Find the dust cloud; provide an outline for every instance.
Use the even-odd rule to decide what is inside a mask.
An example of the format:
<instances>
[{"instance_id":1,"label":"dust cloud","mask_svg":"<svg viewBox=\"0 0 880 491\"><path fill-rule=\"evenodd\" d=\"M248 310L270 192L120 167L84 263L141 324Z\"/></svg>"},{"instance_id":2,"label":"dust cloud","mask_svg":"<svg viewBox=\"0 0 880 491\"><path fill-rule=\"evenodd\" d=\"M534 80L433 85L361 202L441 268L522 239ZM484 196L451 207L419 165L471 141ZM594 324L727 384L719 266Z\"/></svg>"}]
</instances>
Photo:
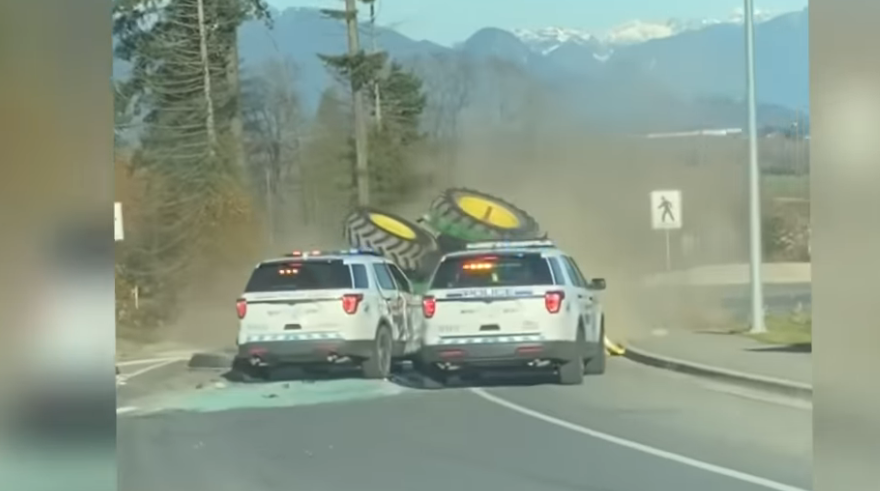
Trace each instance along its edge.
<instances>
[{"instance_id":1,"label":"dust cloud","mask_svg":"<svg viewBox=\"0 0 880 491\"><path fill-rule=\"evenodd\" d=\"M666 235L651 229L649 193L659 189L677 189L682 191L684 229L669 234L672 269L681 270L704 264L744 263L747 257L746 141L738 136L721 137L649 138L637 135L607 135L568 120L557 112L542 110L521 130L475 122L462 124L461 137L445 156L420 163L438 174L453 175L452 179L426 188L415 198L389 211L414 219L426 211L432 198L448 185L470 187L502 197L531 213L555 241L576 259L587 276L607 278L609 288L604 297L610 335L626 338L638 336L662 325L699 325L720 315L719 298L709 298L708 292L697 300L692 289L645 289L644 278L666 270ZM232 308L252 265L246 265L187 294L182 303L187 308L177 322L167 330L169 337L196 345L229 346L237 330ZM315 223L303 223L295 203L279 210L285 219L276 228L273 245L265 247L267 257L285 250L344 246L338 216ZM441 169L453 161L454 169Z\"/></svg>"},{"instance_id":2,"label":"dust cloud","mask_svg":"<svg viewBox=\"0 0 880 491\"><path fill-rule=\"evenodd\" d=\"M462 148L456 179L459 185L476 188L507 199L532 214L553 239L576 259L585 275L606 278L609 286L605 299L610 331L625 337L636 336L657 325L662 312L664 323L689 323L694 319L714 315L715 306L704 297L699 305L683 301L686 293L665 289L662 297L643 288L643 279L666 269L666 235L651 229L649 195L652 190L675 189L683 191L683 229L669 234L672 269L684 269L703 264L743 263L747 255L746 206L745 142L739 139L718 137L653 139L635 136L609 136L570 129L559 129L558 121L553 130L528 139L518 135L473 135Z\"/></svg>"}]
</instances>

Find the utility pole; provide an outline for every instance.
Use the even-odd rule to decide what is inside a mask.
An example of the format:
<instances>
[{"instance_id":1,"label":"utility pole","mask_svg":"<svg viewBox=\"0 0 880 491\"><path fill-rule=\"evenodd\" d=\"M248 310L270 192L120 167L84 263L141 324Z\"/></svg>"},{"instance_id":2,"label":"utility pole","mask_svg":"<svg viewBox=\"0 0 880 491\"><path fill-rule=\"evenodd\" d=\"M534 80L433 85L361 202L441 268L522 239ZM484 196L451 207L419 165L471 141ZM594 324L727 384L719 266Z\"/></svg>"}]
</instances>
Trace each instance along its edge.
<instances>
[{"instance_id":1,"label":"utility pole","mask_svg":"<svg viewBox=\"0 0 880 491\"><path fill-rule=\"evenodd\" d=\"M358 205L365 206L369 204L369 179L367 153L368 147L362 88L356 81L357 77L352 74L350 83L353 109L356 158L355 176L357 191ZM351 59L356 59L360 51L357 17L356 0L345 0L345 19L347 27L348 47L348 53Z\"/></svg>"},{"instance_id":2,"label":"utility pole","mask_svg":"<svg viewBox=\"0 0 880 491\"><path fill-rule=\"evenodd\" d=\"M369 2L370 10L370 26L371 48L371 53L374 54L378 52L375 25L376 20L375 7L376 0L372 0ZM382 122L381 96L378 82L375 78L372 82L374 97L375 118L377 126L381 128Z\"/></svg>"},{"instance_id":3,"label":"utility pole","mask_svg":"<svg viewBox=\"0 0 880 491\"><path fill-rule=\"evenodd\" d=\"M204 88L204 94L206 102L206 123L210 156L214 158L217 147L217 140L214 109L211 85L210 62L208 55L207 40L204 5L203 0L197 0L197 5L198 27L200 39L200 53L203 66Z\"/></svg>"},{"instance_id":4,"label":"utility pole","mask_svg":"<svg viewBox=\"0 0 880 491\"><path fill-rule=\"evenodd\" d=\"M760 169L758 159L758 143L757 139L755 61L754 30L754 0L744 0L744 12L745 20L747 90L748 110L749 164L748 180L749 186L750 271L751 289L751 333L766 333L764 311L764 300L762 278L762 247L761 214Z\"/></svg>"}]
</instances>

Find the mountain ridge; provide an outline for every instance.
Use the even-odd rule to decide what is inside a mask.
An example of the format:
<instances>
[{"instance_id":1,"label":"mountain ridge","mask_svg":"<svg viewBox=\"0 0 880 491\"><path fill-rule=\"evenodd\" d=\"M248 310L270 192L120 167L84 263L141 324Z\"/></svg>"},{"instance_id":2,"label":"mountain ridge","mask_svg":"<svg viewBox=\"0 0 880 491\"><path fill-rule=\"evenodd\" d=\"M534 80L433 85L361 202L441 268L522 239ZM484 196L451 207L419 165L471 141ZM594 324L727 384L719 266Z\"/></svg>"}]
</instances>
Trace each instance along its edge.
<instances>
[{"instance_id":1,"label":"mountain ridge","mask_svg":"<svg viewBox=\"0 0 880 491\"><path fill-rule=\"evenodd\" d=\"M736 9L727 19L707 18L670 18L658 21L654 20L631 19L599 33L581 29L558 26L547 26L534 29L515 29L511 31L528 44L532 43L541 44L554 43L561 44L569 42L590 44L595 42L611 45L619 45L634 44L676 35L687 31L698 30L714 25L725 24L742 24L744 20L741 9ZM775 12L755 11L755 23L759 24L780 16L798 12L794 11ZM539 46L539 50L547 49Z\"/></svg>"},{"instance_id":2,"label":"mountain ridge","mask_svg":"<svg viewBox=\"0 0 880 491\"><path fill-rule=\"evenodd\" d=\"M480 29L454 48L423 40L414 40L390 28L377 26L377 44L394 58L406 63L438 56L461 56L474 62L479 68L481 61L500 60L541 82L560 97L568 97L570 108L598 121L654 120L653 131L692 129L701 125L728 127L742 126L746 110L742 102L745 84L742 28L732 21L684 29L682 32L640 42L611 43L591 34L578 35L572 30L560 32L568 35L568 40L551 50L541 49L523 40L523 34L492 27ZM304 107L314 109L321 92L333 82L316 55L346 52L346 41L343 23L324 17L318 10L300 7L273 11L273 30L256 21L246 22L239 31L239 47L245 72L254 70L259 64L270 59L289 58L298 65L297 89L304 99ZM758 77L759 117L762 124L774 124L794 119L795 110L808 111L808 11L804 10L763 20L756 27ZM114 77L125 77L125 65L114 60ZM491 87L483 87L484 95L493 96Z\"/></svg>"}]
</instances>

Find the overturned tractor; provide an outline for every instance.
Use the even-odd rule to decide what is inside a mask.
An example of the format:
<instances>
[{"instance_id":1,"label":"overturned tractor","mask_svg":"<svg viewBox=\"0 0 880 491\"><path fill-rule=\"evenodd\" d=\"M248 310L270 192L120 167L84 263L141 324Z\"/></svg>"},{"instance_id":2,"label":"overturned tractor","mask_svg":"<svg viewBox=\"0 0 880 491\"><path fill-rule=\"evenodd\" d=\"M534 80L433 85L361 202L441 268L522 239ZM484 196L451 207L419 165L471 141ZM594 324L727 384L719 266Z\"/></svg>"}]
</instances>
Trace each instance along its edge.
<instances>
[{"instance_id":1,"label":"overturned tractor","mask_svg":"<svg viewBox=\"0 0 880 491\"><path fill-rule=\"evenodd\" d=\"M468 188L453 188L445 191L433 200L426 214L414 221L373 207L361 207L352 211L345 219L343 234L351 247L373 249L392 260L414 280L418 291L422 289L444 254L465 249L468 243L487 241L530 240L548 238L546 232L542 231L536 219L517 206L501 198ZM607 352L612 355L622 355L625 349L605 338Z\"/></svg>"},{"instance_id":2,"label":"overturned tractor","mask_svg":"<svg viewBox=\"0 0 880 491\"><path fill-rule=\"evenodd\" d=\"M447 190L434 199L425 215L414 221L372 207L363 207L353 210L346 218L344 226L344 236L352 247L374 249L393 260L414 279L419 282L426 280L443 254L463 249L471 242L498 240L525 240L546 238L535 219L525 211L502 199L479 191L463 188L454 188Z\"/></svg>"}]
</instances>

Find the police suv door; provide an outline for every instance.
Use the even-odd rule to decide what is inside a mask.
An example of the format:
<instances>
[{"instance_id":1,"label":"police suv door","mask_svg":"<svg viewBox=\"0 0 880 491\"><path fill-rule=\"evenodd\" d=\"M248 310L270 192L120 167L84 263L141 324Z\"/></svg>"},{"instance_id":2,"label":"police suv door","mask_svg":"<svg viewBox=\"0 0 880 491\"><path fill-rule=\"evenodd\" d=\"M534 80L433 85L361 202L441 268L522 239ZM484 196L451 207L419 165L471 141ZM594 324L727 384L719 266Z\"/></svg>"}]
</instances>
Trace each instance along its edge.
<instances>
[{"instance_id":1,"label":"police suv door","mask_svg":"<svg viewBox=\"0 0 880 491\"><path fill-rule=\"evenodd\" d=\"M559 258L563 268L565 268L565 275L569 278L571 291L574 294L572 298L577 306L578 310L578 314L583 322L586 329L584 333L588 341L594 340L595 336L589 323L590 297L590 293L587 289L587 285L583 278L578 274L577 269L574 265L574 260L567 256L560 256Z\"/></svg>"},{"instance_id":2,"label":"police suv door","mask_svg":"<svg viewBox=\"0 0 880 491\"><path fill-rule=\"evenodd\" d=\"M405 312L403 305L405 301L399 291L390 271L388 263L380 262L372 264L384 305L382 311L392 324L393 336L395 340L399 340L406 329Z\"/></svg>"},{"instance_id":3,"label":"police suv door","mask_svg":"<svg viewBox=\"0 0 880 491\"><path fill-rule=\"evenodd\" d=\"M586 329L585 334L588 342L596 342L599 336L598 327L593 318L594 302L594 293L589 289L589 285L581 273L574 260L568 256L562 256L561 261L571 282L576 295L576 300L580 311L580 315Z\"/></svg>"},{"instance_id":4,"label":"police suv door","mask_svg":"<svg viewBox=\"0 0 880 491\"><path fill-rule=\"evenodd\" d=\"M398 266L394 264L389 264L388 267L398 287L399 293L403 299L405 314L405 330L403 339L405 342L405 350L408 354L418 348L416 342L417 339L416 332L421 320L421 306L420 299L414 293L412 285L406 276Z\"/></svg>"}]
</instances>

